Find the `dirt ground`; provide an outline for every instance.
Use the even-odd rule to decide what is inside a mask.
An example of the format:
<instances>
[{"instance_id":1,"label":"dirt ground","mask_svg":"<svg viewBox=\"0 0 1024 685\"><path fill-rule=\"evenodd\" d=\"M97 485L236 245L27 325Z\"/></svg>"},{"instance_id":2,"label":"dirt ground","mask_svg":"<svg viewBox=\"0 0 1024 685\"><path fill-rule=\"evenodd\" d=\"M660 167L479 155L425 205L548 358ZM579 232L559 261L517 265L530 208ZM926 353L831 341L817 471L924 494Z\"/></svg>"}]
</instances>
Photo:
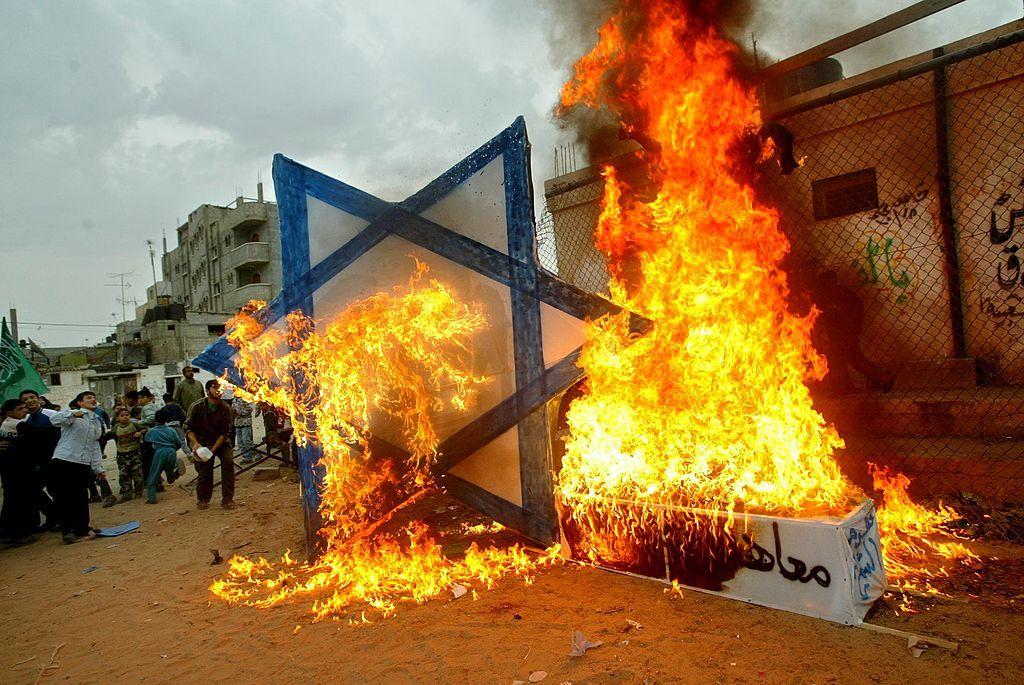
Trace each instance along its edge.
<instances>
[{"instance_id":1,"label":"dirt ground","mask_svg":"<svg viewBox=\"0 0 1024 685\"><path fill-rule=\"evenodd\" d=\"M65 547L54 533L34 545L0 552L0 683L297 683L509 683L546 670L545 683L929 683L1005 683L1022 682L1024 617L1011 593L997 606L973 600L919 604L920 614L898 616L886 608L872 622L959 641L959 653L933 649L914 659L902 639L692 592L675 597L658 584L570 564L539 571L532 587L513 577L457 601L448 593L423 605L401 605L395 617L356 627L332 620L311 625L306 602L264 610L228 606L212 597L207 586L225 567L211 565L211 549L278 555L288 548L301 549L302 532L297 485L287 479L257 482L248 473L238 479L238 509L197 511L190 493L174 487L154 506L135 501L105 510L93 504L93 525L105 526L138 519L139 532ZM576 659L568 657L573 629L604 645ZM630 628L627 619L641 623L642 629Z\"/></svg>"}]
</instances>

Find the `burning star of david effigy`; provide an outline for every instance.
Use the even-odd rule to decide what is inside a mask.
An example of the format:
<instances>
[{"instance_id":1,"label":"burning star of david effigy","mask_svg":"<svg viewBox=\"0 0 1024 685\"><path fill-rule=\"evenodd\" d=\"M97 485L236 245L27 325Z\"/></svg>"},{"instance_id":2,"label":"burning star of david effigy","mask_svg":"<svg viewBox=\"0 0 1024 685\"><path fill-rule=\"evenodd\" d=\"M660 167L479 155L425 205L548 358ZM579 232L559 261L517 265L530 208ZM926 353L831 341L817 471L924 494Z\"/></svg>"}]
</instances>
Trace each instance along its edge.
<instances>
[{"instance_id":1,"label":"burning star of david effigy","mask_svg":"<svg viewBox=\"0 0 1024 685\"><path fill-rule=\"evenodd\" d=\"M227 378L257 400L286 411L297 434L308 565L234 559L231 573L247 582L221 581L213 590L228 599L264 602L326 588L365 587L357 597L335 593L314 607L318 617L342 610L354 600L366 600L389 614L396 598L425 599L457 582L525 572L532 563L518 545L503 549L471 547L462 561L449 561L421 522L411 524L398 536L376 534L376 527L395 510L409 506L429 488L439 488L502 525L547 548L560 539L555 504L552 404L584 374L576 363L585 338L584 321L619 315L633 331L644 331L650 324L602 298L565 283L540 267L536 251L527 131L521 118L407 200L392 204L278 155L273 170L282 234L283 291L273 302L253 303L228 323L228 333L194 361L195 365ZM296 571L286 594L274 595L274 582L282 567Z\"/></svg>"},{"instance_id":2,"label":"burning star of david effigy","mask_svg":"<svg viewBox=\"0 0 1024 685\"><path fill-rule=\"evenodd\" d=\"M783 258L790 249L776 211L755 194L751 169L737 163L737 144L763 125L755 90L736 70L736 48L715 27L717 3L627 0L598 32L596 47L578 61L561 94L559 117L586 108L638 143L645 177L639 184L610 162L600 172L603 191L593 244L605 257L609 279L606 299L571 286L542 268L536 252L528 139L522 118L403 202L390 203L278 155L273 167L282 233L283 291L271 303L253 303L228 323L226 335L194 362L289 415L298 441L307 561L233 558L229 573L210 588L227 601L267 607L298 595L312 598L315 619L350 614L369 605L389 616L400 601L424 601L450 588L489 585L502 576L530 577L531 570L566 553L576 560L828 620L857 625L886 587L886 568L902 583L929 577L922 562L925 545L950 562L971 554L960 545L926 541L955 512L925 510L907 498L907 478L876 471L874 486L885 494L881 509L844 475L834 457L843 439L816 409L806 382L823 376L826 361L811 344L815 315L789 312ZM451 549L437 535L446 508L428 504L437 491L455 498L491 520L482 529L515 532L516 539ZM548 552L527 552L524 537Z\"/></svg>"}]
</instances>

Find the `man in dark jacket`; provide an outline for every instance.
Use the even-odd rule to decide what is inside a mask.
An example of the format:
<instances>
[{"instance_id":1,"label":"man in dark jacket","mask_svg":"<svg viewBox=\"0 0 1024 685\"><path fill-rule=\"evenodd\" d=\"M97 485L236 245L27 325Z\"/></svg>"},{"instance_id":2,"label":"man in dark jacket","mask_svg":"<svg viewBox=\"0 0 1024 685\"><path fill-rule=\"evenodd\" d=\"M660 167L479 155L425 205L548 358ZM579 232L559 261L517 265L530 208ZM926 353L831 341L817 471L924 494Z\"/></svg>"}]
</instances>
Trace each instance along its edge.
<instances>
[{"instance_id":1,"label":"man in dark jacket","mask_svg":"<svg viewBox=\"0 0 1024 685\"><path fill-rule=\"evenodd\" d=\"M196 487L198 509L207 509L213 493L214 458L220 459L221 484L222 496L221 506L227 509L233 509L236 505L233 499L234 487L233 453L230 438L233 425L231 409L221 398L221 389L218 381L214 379L206 383L206 398L193 404L188 413L187 424L187 437L193 453L197 453L195 464L198 476ZM209 449L213 456L204 462L197 452L201 446Z\"/></svg>"},{"instance_id":2,"label":"man in dark jacket","mask_svg":"<svg viewBox=\"0 0 1024 685\"><path fill-rule=\"evenodd\" d=\"M58 526L51 497L47 490L50 462L60 437L60 429L52 425L50 418L57 412L44 408L42 399L39 394L32 390L23 390L18 398L25 404L28 413L24 421L18 424L17 430L21 438L21 451L34 462L36 477L33 482L39 510L46 518L43 528L49 530L55 530Z\"/></svg>"}]
</instances>

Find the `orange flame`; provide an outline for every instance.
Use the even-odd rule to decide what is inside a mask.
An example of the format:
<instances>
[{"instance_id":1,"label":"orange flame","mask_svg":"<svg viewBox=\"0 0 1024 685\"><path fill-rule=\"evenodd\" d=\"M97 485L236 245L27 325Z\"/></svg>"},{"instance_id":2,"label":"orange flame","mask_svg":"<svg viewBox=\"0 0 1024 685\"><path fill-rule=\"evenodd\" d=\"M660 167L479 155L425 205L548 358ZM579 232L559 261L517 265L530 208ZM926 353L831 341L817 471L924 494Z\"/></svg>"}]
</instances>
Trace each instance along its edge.
<instances>
[{"instance_id":1,"label":"orange flame","mask_svg":"<svg viewBox=\"0 0 1024 685\"><path fill-rule=\"evenodd\" d=\"M720 35L712 20L721 3L630 0L600 30L596 47L576 63L572 79L561 90L560 114L581 107L612 112L625 134L641 142L651 187L631 187L611 164L604 169L605 188L594 242L608 260L611 299L655 322L650 333L634 341L623 318L608 318L591 323L580 363L589 378L583 395L569 407L569 431L557 492L590 559L608 562L635 560L666 530L667 512L691 506L730 512L725 526L701 517L676 517L668 522L682 535L682 544L713 548L707 569L726 563L744 544L734 527L733 512L748 511L800 516L845 513L865 495L842 475L833 457L844 441L814 408L805 380L823 378L827 364L812 346L810 335L817 311L802 319L786 310L787 280L779 264L790 248L775 211L757 198L735 151L756 134L762 123L755 92L736 75L736 47ZM887 497L882 529L888 540L890 573L908 575L907 553L885 529L925 524L920 506L910 517L909 499L892 508ZM930 546L944 557L964 553L963 547Z\"/></svg>"},{"instance_id":2,"label":"orange flame","mask_svg":"<svg viewBox=\"0 0 1024 685\"><path fill-rule=\"evenodd\" d=\"M878 527L884 533L881 540L885 566L891 584L903 590L934 594L938 591L927 581L947 576L955 566L975 561L980 559L961 543L937 538L950 535L943 526L960 518L958 513L940 502L935 509L929 509L913 502L907 491L911 480L904 475L869 463L874 489L882 493L882 502L878 509Z\"/></svg>"},{"instance_id":3,"label":"orange flame","mask_svg":"<svg viewBox=\"0 0 1024 685\"><path fill-rule=\"evenodd\" d=\"M377 531L375 526L395 508L431 484L429 469L439 442L431 417L446 407L465 409L484 379L468 372L468 340L486 324L478 308L464 305L451 287L436 280L420 285L428 267L419 261L407 286L359 300L321 326L299 312L288 314L286 330L266 327L259 318L265 303L253 302L228 322L228 341L238 349L236 365L246 383L243 392L248 398L273 405L289 414L299 444L314 442L322 448L325 474L321 494L322 536L327 551L313 565L295 563L287 554L278 564L235 556L225 577L212 584L211 591L225 601L267 608L298 596L314 596L314 621L343 612L353 603L362 602L389 616L399 601L423 602L455 584L477 582L488 587L500 576L527 573L535 564L518 544L508 549L470 547L461 560L448 560L423 523L412 523L401 538ZM372 419L377 427L389 421L396 425L410 456L404 464L376 456L368 435Z\"/></svg>"},{"instance_id":4,"label":"orange flame","mask_svg":"<svg viewBox=\"0 0 1024 685\"><path fill-rule=\"evenodd\" d=\"M687 15L676 2L628 2L643 18L618 13L601 29L597 47L577 63L574 77L562 90L562 110L578 106L613 108L628 131L645 141L657 197L643 202L610 165L604 170L605 190L595 243L608 256L612 300L655 321L651 333L632 341L623 319L594 321L580 362L588 376L588 390L568 411L571 434L559 479L559 494L582 524L586 514L625 519L619 500L648 505L696 506L728 511L755 509L771 513L845 513L861 493L842 476L831 455L844 443L814 408L803 379L822 376L825 364L809 343L813 318L796 318L785 309L786 279L778 264L789 248L774 211L759 202L749 184L737 176L732 151L737 141L761 124L755 95L734 74L735 47L717 34L712 25ZM622 525L615 534L642 535L643 527ZM635 34L628 42L623 38L626 21Z\"/></svg>"}]
</instances>

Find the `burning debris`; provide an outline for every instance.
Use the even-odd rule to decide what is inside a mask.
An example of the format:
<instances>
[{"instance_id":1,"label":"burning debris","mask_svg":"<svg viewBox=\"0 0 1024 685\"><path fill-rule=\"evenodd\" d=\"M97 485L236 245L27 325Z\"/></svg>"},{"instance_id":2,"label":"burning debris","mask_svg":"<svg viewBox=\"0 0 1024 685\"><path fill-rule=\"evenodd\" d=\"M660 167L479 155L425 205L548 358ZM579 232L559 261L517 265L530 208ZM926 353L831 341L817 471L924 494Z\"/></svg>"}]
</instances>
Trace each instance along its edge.
<instances>
[{"instance_id":1,"label":"burning debris","mask_svg":"<svg viewBox=\"0 0 1024 685\"><path fill-rule=\"evenodd\" d=\"M596 110L641 144L649 185L636 188L609 165L595 243L607 258L610 300L621 309L591 317L578 363L587 376L568 404L565 454L554 475L561 529L573 557L665 580L836 620L857 623L885 587L883 561L900 581L925 575L918 562L925 550L953 560L970 554L961 545L919 542L937 531L950 512L933 513L911 504L898 480L884 479L885 505L877 514L863 492L843 476L833 457L844 441L814 407L805 381L823 378L827 363L810 342L816 311L800 317L787 309L788 280L780 265L789 248L775 211L756 196L748 147L765 132L753 89L737 70L737 49L715 27L720 3L629 0L603 25L595 49L580 59L562 92L560 114ZM228 336L246 392L289 413L300 444L314 444L322 451L320 503L322 555L308 564L236 557L212 592L230 602L266 607L294 597L310 597L316 620L345 613L355 603L369 604L388 617L402 601L422 602L448 591L461 598L475 584L488 587L501 576L522 575L559 557L558 544L536 560L520 545L470 545L461 556L449 554L428 525L418 518L396 528L392 519L431 491L440 438L433 418L441 411L465 411L487 380L470 364L470 339L487 325L479 303L462 301L454 287L426 277L427 267L420 261L407 286L356 301L335 317L318 323L299 312L288 313L285 329L267 325L257 304L230 321ZM523 486L521 513L545 526L550 493ZM384 443L376 427L387 424L402 445ZM463 532L502 534L503 529L474 524ZM654 323L639 336L636 313ZM879 528L890 532L880 545Z\"/></svg>"},{"instance_id":2,"label":"burning debris","mask_svg":"<svg viewBox=\"0 0 1024 685\"><path fill-rule=\"evenodd\" d=\"M483 379L471 374L466 358L468 338L487 324L479 310L463 302L452 288L434 279L422 284L428 268L420 262L406 286L356 302L321 327L301 314L290 314L286 331L265 327L258 318L262 302L249 307L228 323L228 338L239 350L237 366L246 382L245 392L257 400L269 403L288 412L300 444L314 441L323 448L322 537L325 551L314 564L298 564L288 553L278 563L238 556L231 559L229 573L210 587L214 594L230 602L267 608L294 597L312 597L315 620L343 613L355 602L367 603L389 617L402 599L421 603L449 589L476 583L487 587L504 575L526 575L537 564L520 545L481 548L474 542L459 560L450 560L425 523L413 520L397 535L378 530L394 511L421 496L431 484L429 468L439 442L431 416L447 404L464 409ZM368 432L372 412L382 412L399 424L410 458L402 464L376 453ZM477 522L481 532L500 532Z\"/></svg>"},{"instance_id":3,"label":"burning debris","mask_svg":"<svg viewBox=\"0 0 1024 685\"><path fill-rule=\"evenodd\" d=\"M810 342L816 311L801 319L786 308L787 279L779 264L790 249L775 212L754 194L752 169L742 162L742 148L764 130L754 90L739 74L737 49L715 26L725 2L627 0L599 31L598 44L575 64L573 78L563 87L559 114L576 117L579 109L607 112L625 134L643 144L649 178L656 191L632 187L611 165L604 169L605 189L595 238L607 260L612 301L655 322L652 331L636 341L614 317L593 322L580 363L587 373L586 389L567 411L570 432L557 487L566 531L574 556L658 577L667 564L669 580L718 591L743 568L757 569L772 538L752 535L752 515L831 519L838 526L858 509L866 495L843 476L833 457L844 441L815 408L805 381L823 377L827 363ZM899 506L912 521L901 521L888 494L878 522L912 536L935 531L928 511ZM915 573L904 561L913 545L899 547L890 534L885 557L897 579ZM868 511L850 531L851 546L875 530L873 513ZM853 574L882 573L880 555L864 551ZM951 559L961 554L961 547L930 543L929 550ZM777 562L781 565L778 522L773 524Z\"/></svg>"}]
</instances>

